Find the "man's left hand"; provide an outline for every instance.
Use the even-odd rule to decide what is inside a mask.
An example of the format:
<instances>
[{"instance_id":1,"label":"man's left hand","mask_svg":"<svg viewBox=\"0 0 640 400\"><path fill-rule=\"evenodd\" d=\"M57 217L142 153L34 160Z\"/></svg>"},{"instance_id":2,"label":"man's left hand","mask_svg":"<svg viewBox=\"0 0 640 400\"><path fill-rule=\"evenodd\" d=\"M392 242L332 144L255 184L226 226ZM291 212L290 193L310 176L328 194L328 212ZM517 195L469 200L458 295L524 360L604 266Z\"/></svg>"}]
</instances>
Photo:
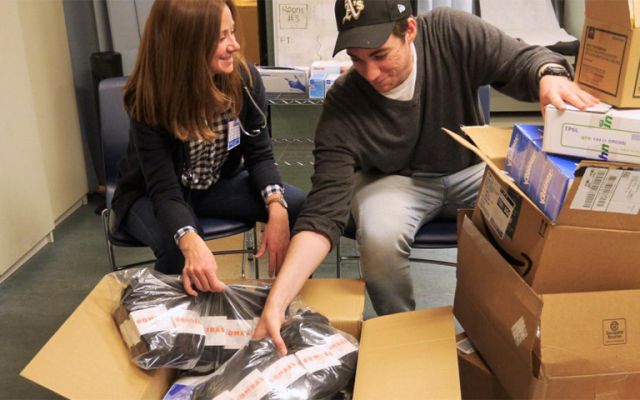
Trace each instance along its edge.
<instances>
[{"instance_id":1,"label":"man's left hand","mask_svg":"<svg viewBox=\"0 0 640 400\"><path fill-rule=\"evenodd\" d=\"M274 202L269 205L269 216L257 255L255 256L260 257L266 252L268 252L269 262L269 276L272 277L278 273L286 254L288 248L290 236L288 217L287 210L278 203Z\"/></svg>"},{"instance_id":2,"label":"man's left hand","mask_svg":"<svg viewBox=\"0 0 640 400\"><path fill-rule=\"evenodd\" d=\"M581 110L595 105L600 102L597 98L583 90L574 82L563 76L545 75L540 80L539 84L541 112L544 115L546 105L551 104L559 110L565 111L567 103Z\"/></svg>"}]
</instances>

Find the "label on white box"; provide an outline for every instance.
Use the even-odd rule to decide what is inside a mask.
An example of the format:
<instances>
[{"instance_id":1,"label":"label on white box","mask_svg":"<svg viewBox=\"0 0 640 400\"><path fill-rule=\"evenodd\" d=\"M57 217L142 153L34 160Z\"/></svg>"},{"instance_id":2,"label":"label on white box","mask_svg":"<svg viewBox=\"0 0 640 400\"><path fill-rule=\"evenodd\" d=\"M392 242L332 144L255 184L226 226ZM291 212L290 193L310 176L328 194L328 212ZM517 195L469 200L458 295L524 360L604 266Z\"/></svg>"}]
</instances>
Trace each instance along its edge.
<instances>
[{"instance_id":1,"label":"label on white box","mask_svg":"<svg viewBox=\"0 0 640 400\"><path fill-rule=\"evenodd\" d=\"M594 167L588 167L583 176L578 189L570 206L572 209L619 213L635 215L640 211L640 171Z\"/></svg>"},{"instance_id":2,"label":"label on white box","mask_svg":"<svg viewBox=\"0 0 640 400\"><path fill-rule=\"evenodd\" d=\"M252 400L259 400L265 395L270 392L271 388L267 383L262 373L256 369L249 374L238 383L231 392L232 397L233 399Z\"/></svg>"},{"instance_id":3,"label":"label on white box","mask_svg":"<svg viewBox=\"0 0 640 400\"><path fill-rule=\"evenodd\" d=\"M503 189L498 181L491 172L486 175L485 181L478 200L478 204L483 216L495 231L499 238L503 239L508 228L515 208L515 203Z\"/></svg>"},{"instance_id":4,"label":"label on white box","mask_svg":"<svg viewBox=\"0 0 640 400\"><path fill-rule=\"evenodd\" d=\"M340 365L340 361L324 346L313 346L296 352L295 355L303 366L304 366L308 373L313 373L319 370Z\"/></svg>"},{"instance_id":5,"label":"label on white box","mask_svg":"<svg viewBox=\"0 0 640 400\"><path fill-rule=\"evenodd\" d=\"M130 318L140 335L161 331L168 331L174 328L167 308L163 305L152 307L130 312Z\"/></svg>"},{"instance_id":6,"label":"label on white box","mask_svg":"<svg viewBox=\"0 0 640 400\"><path fill-rule=\"evenodd\" d=\"M567 123L562 125L560 142L563 147L589 151L593 151L599 154L596 158L607 160L611 158L616 158L614 154L618 153L623 156L640 159L640 133L618 129L584 126Z\"/></svg>"},{"instance_id":7,"label":"label on white box","mask_svg":"<svg viewBox=\"0 0 640 400\"><path fill-rule=\"evenodd\" d=\"M227 318L224 316L207 316L202 318L203 323L206 336L205 343L206 346L224 346L226 341L226 330Z\"/></svg>"},{"instance_id":8,"label":"label on white box","mask_svg":"<svg viewBox=\"0 0 640 400\"><path fill-rule=\"evenodd\" d=\"M296 357L292 355L288 355L278 360L263 371L263 375L267 381L273 388L282 390L301 377L305 375L307 371L300 363Z\"/></svg>"},{"instance_id":9,"label":"label on white box","mask_svg":"<svg viewBox=\"0 0 640 400\"><path fill-rule=\"evenodd\" d=\"M250 320L226 320L226 337L224 346L228 349L240 349L250 340L257 325L258 319L256 318Z\"/></svg>"}]
</instances>

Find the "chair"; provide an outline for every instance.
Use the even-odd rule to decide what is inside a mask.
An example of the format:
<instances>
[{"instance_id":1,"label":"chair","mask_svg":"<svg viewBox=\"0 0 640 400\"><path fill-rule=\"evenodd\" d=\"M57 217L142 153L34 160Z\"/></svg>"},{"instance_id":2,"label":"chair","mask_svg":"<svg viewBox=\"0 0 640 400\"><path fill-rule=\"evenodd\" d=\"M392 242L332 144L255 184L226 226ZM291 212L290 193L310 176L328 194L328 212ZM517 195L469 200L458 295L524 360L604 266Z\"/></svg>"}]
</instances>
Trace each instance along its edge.
<instances>
[{"instance_id":1,"label":"chair","mask_svg":"<svg viewBox=\"0 0 640 400\"><path fill-rule=\"evenodd\" d=\"M413 249L438 249L453 248L457 247L457 222L454 220L440 219L435 219L421 226L415 236L412 246ZM490 90L488 85L479 88L478 93L478 99L485 123L489 123L490 117ZM358 255L341 255L341 237L336 246L336 276L340 279L341 273L342 261L359 259ZM410 262L418 262L449 266L455 267L457 263L446 261L409 257ZM350 239L355 240L355 225L353 219L351 218L342 236Z\"/></svg>"},{"instance_id":2,"label":"chair","mask_svg":"<svg viewBox=\"0 0 640 400\"><path fill-rule=\"evenodd\" d=\"M104 159L106 193L106 207L102 213L102 217L109 261L114 271L150 263L155 260L149 260L118 266L114 254L114 247L147 247L120 229L116 229L111 211L111 204L118 176L117 162L125 156L129 138L129 119L124 109L123 102L123 88L127 80L126 76L106 79L99 83L99 102L101 122L101 136ZM255 223L250 223L219 218L199 218L199 223L202 227L204 240L209 241L243 233L244 237L242 249L214 251L213 255L243 254L242 265L242 276L245 277L245 261L244 254L251 255L253 259L256 279L260 278L258 260L255 256L257 249L257 232ZM252 232L252 245L246 247L248 232Z\"/></svg>"}]
</instances>

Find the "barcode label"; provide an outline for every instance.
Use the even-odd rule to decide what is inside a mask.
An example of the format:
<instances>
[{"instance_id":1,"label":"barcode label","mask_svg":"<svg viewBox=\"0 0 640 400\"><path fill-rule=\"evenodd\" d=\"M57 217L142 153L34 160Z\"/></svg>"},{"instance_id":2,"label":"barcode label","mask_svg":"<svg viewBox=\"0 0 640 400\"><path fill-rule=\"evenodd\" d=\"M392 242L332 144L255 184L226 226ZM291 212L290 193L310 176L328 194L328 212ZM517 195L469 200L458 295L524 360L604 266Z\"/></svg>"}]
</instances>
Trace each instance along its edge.
<instances>
[{"instance_id":1,"label":"barcode label","mask_svg":"<svg viewBox=\"0 0 640 400\"><path fill-rule=\"evenodd\" d=\"M503 239L509 225L515 207L515 203L501 186L493 174L489 173L486 177L478 200L480 209L484 218L495 232L500 239Z\"/></svg>"},{"instance_id":2,"label":"barcode label","mask_svg":"<svg viewBox=\"0 0 640 400\"><path fill-rule=\"evenodd\" d=\"M634 215L640 213L640 171L634 170L599 168L589 167L586 170L579 187L570 206L571 209L630 214Z\"/></svg>"}]
</instances>

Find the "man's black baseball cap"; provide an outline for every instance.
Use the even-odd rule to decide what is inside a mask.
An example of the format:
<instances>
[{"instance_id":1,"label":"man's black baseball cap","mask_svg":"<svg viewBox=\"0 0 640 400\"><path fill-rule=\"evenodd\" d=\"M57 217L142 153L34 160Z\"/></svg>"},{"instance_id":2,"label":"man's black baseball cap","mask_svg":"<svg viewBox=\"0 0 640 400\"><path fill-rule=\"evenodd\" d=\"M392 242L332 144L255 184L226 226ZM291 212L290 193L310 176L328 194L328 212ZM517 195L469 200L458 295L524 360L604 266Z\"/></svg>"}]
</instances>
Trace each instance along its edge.
<instances>
[{"instance_id":1,"label":"man's black baseball cap","mask_svg":"<svg viewBox=\"0 0 640 400\"><path fill-rule=\"evenodd\" d=\"M346 48L376 48L385 43L392 31L396 21L412 16L412 8L409 0L335 0L335 17L339 33L334 50L333 55Z\"/></svg>"}]
</instances>

